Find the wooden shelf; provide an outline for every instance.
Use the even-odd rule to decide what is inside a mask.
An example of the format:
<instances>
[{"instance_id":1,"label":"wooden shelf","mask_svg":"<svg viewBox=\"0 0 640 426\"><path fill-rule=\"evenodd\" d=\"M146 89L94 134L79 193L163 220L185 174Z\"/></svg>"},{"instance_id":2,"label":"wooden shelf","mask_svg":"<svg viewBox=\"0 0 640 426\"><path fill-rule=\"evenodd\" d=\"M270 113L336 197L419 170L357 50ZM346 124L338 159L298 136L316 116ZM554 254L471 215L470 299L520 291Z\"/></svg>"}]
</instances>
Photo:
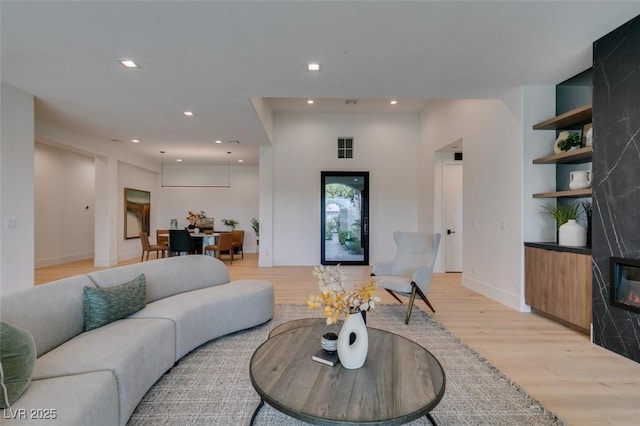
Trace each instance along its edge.
<instances>
[{"instance_id":1,"label":"wooden shelf","mask_svg":"<svg viewBox=\"0 0 640 426\"><path fill-rule=\"evenodd\" d=\"M553 130L570 128L572 126L590 121L592 117L592 105L588 104L544 121L534 125L533 130Z\"/></svg>"},{"instance_id":2,"label":"wooden shelf","mask_svg":"<svg viewBox=\"0 0 640 426\"><path fill-rule=\"evenodd\" d=\"M568 151L539 158L533 160L533 164L576 164L590 162L592 158L592 151L593 153L592 145L574 150Z\"/></svg>"},{"instance_id":3,"label":"wooden shelf","mask_svg":"<svg viewBox=\"0 0 640 426\"><path fill-rule=\"evenodd\" d=\"M552 198L565 197L569 198L590 197L592 196L592 188L586 189L561 191L542 193L533 194L533 198Z\"/></svg>"}]
</instances>

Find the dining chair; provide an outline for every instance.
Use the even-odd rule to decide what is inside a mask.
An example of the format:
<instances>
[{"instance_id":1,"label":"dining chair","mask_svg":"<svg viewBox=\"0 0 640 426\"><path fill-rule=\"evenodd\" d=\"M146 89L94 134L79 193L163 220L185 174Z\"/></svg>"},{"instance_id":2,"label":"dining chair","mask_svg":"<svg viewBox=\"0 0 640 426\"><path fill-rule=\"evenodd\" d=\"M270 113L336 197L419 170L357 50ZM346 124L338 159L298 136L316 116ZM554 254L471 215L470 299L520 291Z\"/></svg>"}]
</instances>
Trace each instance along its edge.
<instances>
[{"instance_id":1,"label":"dining chair","mask_svg":"<svg viewBox=\"0 0 640 426\"><path fill-rule=\"evenodd\" d=\"M141 262L145 261L145 252L146 254L146 259L148 262L150 252L156 252L156 258L160 258L160 253L163 259L168 248L168 246L163 244L158 244L152 245L150 244L148 236L146 232L140 232L140 239L142 247L142 251Z\"/></svg>"},{"instance_id":2,"label":"dining chair","mask_svg":"<svg viewBox=\"0 0 640 426\"><path fill-rule=\"evenodd\" d=\"M207 252L214 252L214 257L216 257L220 260L222 260L221 256L222 252L229 252L230 256L231 264L233 263L234 253L232 234L229 232L224 233L220 233L216 244L204 246L204 254L207 254Z\"/></svg>"},{"instance_id":3,"label":"dining chair","mask_svg":"<svg viewBox=\"0 0 640 426\"><path fill-rule=\"evenodd\" d=\"M244 234L244 230L233 230L231 231L232 239L232 243L234 254L240 252L242 256L244 259L243 246Z\"/></svg>"},{"instance_id":4,"label":"dining chair","mask_svg":"<svg viewBox=\"0 0 640 426\"><path fill-rule=\"evenodd\" d=\"M188 254L195 253L195 244L191 236L187 230L182 230L169 230L169 255L172 256L176 253L184 253Z\"/></svg>"},{"instance_id":5,"label":"dining chair","mask_svg":"<svg viewBox=\"0 0 640 426\"><path fill-rule=\"evenodd\" d=\"M427 297L431 282L432 275L441 236L439 233L431 234L424 233L395 231L393 235L397 248L396 256L393 261L377 263L373 265L371 275L375 277L378 287L384 288L388 292L399 302L403 303L399 296L409 297L409 303L405 318L405 324L408 324L415 299L416 293L434 313L435 311Z\"/></svg>"}]
</instances>

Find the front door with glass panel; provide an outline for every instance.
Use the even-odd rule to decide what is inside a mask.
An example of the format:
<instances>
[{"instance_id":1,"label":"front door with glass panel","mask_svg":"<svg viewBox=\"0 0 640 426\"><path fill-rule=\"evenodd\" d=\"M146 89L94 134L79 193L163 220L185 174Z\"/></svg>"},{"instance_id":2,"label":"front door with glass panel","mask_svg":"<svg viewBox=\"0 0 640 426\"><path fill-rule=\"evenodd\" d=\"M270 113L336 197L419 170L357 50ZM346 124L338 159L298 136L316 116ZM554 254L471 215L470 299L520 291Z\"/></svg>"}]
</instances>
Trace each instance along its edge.
<instances>
[{"instance_id":1,"label":"front door with glass panel","mask_svg":"<svg viewBox=\"0 0 640 426\"><path fill-rule=\"evenodd\" d=\"M369 260L369 219L368 190L369 172L321 172L321 264L326 265L369 265Z\"/></svg>"}]
</instances>

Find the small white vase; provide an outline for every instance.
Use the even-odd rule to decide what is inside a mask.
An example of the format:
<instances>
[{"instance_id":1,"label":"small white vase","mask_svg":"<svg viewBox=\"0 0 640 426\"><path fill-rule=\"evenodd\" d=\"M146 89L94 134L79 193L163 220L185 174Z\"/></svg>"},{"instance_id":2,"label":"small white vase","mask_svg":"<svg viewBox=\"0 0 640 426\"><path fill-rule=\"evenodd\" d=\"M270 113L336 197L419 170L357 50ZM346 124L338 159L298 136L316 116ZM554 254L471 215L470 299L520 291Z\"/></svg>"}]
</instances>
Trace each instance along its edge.
<instances>
[{"instance_id":1,"label":"small white vase","mask_svg":"<svg viewBox=\"0 0 640 426\"><path fill-rule=\"evenodd\" d=\"M563 152L559 147L559 143L567 139L570 135L569 131L561 131L553 145L555 155L556 154L559 154Z\"/></svg>"},{"instance_id":2,"label":"small white vase","mask_svg":"<svg viewBox=\"0 0 640 426\"><path fill-rule=\"evenodd\" d=\"M366 325L360 312L348 316L344 321L339 334L337 349L340 362L345 369L357 369L362 367L365 363L368 350L368 335ZM355 340L350 344L350 337L352 333L355 335Z\"/></svg>"},{"instance_id":3,"label":"small white vase","mask_svg":"<svg viewBox=\"0 0 640 426\"><path fill-rule=\"evenodd\" d=\"M575 219L569 219L568 222L560 226L559 233L558 244L564 246L569 246L582 247L586 245L586 241L587 233L585 227L577 223Z\"/></svg>"},{"instance_id":4,"label":"small white vase","mask_svg":"<svg viewBox=\"0 0 640 426\"><path fill-rule=\"evenodd\" d=\"M592 181L592 175L591 170L578 170L570 172L569 188L573 190L581 189L585 189L591 187Z\"/></svg>"}]
</instances>

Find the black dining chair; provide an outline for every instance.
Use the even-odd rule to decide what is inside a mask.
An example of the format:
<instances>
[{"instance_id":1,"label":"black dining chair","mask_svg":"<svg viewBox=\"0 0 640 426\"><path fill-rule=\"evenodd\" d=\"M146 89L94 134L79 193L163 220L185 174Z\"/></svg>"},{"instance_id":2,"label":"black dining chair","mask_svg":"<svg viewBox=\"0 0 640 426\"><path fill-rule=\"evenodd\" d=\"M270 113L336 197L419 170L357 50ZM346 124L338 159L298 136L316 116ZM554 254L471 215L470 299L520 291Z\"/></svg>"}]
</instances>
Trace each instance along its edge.
<instances>
[{"instance_id":1,"label":"black dining chair","mask_svg":"<svg viewBox=\"0 0 640 426\"><path fill-rule=\"evenodd\" d=\"M190 254L195 253L195 244L191 236L187 230L169 230L169 256L182 253Z\"/></svg>"}]
</instances>

